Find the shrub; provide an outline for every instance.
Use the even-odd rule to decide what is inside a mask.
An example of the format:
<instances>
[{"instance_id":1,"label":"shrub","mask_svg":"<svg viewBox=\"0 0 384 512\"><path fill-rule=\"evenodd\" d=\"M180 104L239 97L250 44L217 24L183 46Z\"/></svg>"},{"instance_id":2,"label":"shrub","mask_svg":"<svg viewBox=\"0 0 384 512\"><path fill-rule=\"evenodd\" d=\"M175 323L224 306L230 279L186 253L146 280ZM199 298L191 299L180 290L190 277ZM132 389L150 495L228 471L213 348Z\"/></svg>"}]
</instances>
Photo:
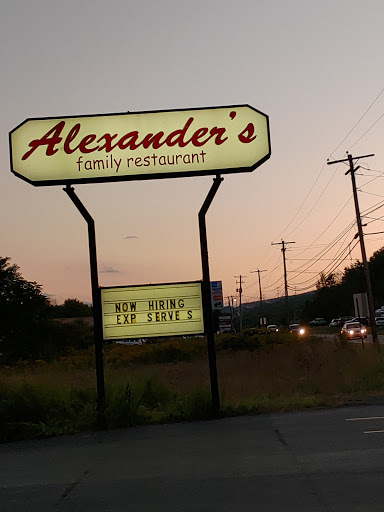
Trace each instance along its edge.
<instances>
[{"instance_id":1,"label":"shrub","mask_svg":"<svg viewBox=\"0 0 384 512\"><path fill-rule=\"evenodd\" d=\"M218 350L228 350L235 351L244 350L253 351L261 347L262 344L258 336L256 335L236 334L238 335L231 334L223 337L217 345Z\"/></svg>"}]
</instances>

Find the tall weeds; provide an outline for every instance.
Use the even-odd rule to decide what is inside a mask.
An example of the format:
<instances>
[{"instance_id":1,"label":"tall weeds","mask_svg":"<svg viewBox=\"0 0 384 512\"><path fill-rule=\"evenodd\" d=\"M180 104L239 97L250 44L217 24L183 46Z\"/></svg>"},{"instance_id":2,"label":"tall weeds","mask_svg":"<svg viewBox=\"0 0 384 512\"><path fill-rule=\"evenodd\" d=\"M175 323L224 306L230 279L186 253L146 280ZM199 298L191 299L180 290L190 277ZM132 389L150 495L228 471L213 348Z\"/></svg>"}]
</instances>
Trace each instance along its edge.
<instances>
[{"instance_id":1,"label":"tall weeds","mask_svg":"<svg viewBox=\"0 0 384 512\"><path fill-rule=\"evenodd\" d=\"M253 337L226 335L217 340L217 360L219 383L223 414L256 413L332 405L348 400L384 392L384 371L383 356L371 345L362 346L348 343L326 342L316 338L302 341L288 335L280 337ZM139 425L151 423L210 418L211 414L209 370L204 339L176 340L159 344L127 347L116 345L105 351L106 400L106 418L109 428ZM19 439L42 437L96 429L96 401L94 359L92 350L74 352L51 364L43 361L19 362L16 367L2 367L0 386L0 441L7 441Z\"/></svg>"}]
</instances>

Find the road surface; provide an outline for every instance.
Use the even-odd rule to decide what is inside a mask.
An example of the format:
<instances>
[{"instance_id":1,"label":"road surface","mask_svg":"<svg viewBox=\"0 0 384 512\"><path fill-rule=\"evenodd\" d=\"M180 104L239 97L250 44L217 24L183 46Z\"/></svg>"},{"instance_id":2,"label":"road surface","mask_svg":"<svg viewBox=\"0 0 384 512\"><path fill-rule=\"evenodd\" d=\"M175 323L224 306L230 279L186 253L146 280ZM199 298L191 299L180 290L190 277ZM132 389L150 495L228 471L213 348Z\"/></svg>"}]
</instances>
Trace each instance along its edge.
<instances>
[{"instance_id":1,"label":"road surface","mask_svg":"<svg viewBox=\"0 0 384 512\"><path fill-rule=\"evenodd\" d=\"M338 334L315 334L316 336L329 340L339 339L337 335ZM364 344L365 342L369 343L372 343L372 335L368 333L367 338L364 339ZM384 344L384 337L383 333L378 335L378 340L380 344ZM348 340L348 342L358 343L361 344L361 340L359 339L354 339L352 340Z\"/></svg>"},{"instance_id":2,"label":"road surface","mask_svg":"<svg viewBox=\"0 0 384 512\"><path fill-rule=\"evenodd\" d=\"M45 440L4 444L0 446L0 512L91 511L196 512L273 511L290 512L344 511L353 512L384 511L384 400L375 404L326 410L229 418L217 420L144 427L75 435Z\"/></svg>"}]
</instances>

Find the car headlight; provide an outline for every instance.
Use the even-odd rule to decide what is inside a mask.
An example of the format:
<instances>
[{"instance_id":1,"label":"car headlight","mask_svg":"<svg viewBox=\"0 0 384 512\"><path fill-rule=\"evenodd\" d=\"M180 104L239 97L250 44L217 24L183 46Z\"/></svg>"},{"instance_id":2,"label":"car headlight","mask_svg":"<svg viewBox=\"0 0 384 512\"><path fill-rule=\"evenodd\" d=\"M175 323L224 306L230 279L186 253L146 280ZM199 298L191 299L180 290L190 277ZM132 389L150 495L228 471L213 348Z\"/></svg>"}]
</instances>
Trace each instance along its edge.
<instances>
[{"instance_id":1,"label":"car headlight","mask_svg":"<svg viewBox=\"0 0 384 512\"><path fill-rule=\"evenodd\" d=\"M299 334L302 335L305 333L305 329L304 328L300 328L299 330Z\"/></svg>"},{"instance_id":2,"label":"car headlight","mask_svg":"<svg viewBox=\"0 0 384 512\"><path fill-rule=\"evenodd\" d=\"M350 335L353 335L354 333L353 329L352 331L351 329L349 332Z\"/></svg>"},{"instance_id":3,"label":"car headlight","mask_svg":"<svg viewBox=\"0 0 384 512\"><path fill-rule=\"evenodd\" d=\"M366 331L367 330L363 328L362 330L361 328L361 332L363 335Z\"/></svg>"}]
</instances>

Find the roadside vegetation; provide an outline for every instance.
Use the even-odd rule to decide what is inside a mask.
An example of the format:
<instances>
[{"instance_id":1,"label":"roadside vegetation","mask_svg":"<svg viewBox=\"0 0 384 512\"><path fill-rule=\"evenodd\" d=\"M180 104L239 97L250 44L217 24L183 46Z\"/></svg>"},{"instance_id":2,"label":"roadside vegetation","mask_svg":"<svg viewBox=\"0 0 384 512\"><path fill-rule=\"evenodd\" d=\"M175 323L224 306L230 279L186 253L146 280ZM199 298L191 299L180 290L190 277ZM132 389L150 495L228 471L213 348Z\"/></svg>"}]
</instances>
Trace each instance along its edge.
<instances>
[{"instance_id":1,"label":"roadside vegetation","mask_svg":"<svg viewBox=\"0 0 384 512\"><path fill-rule=\"evenodd\" d=\"M223 415L251 414L333 406L382 394L384 390L384 367L382 353L371 345L360 345L340 342L337 337L329 342L315 337L299 340L292 334L277 333L258 335L245 334L239 335L219 335L216 340L219 383ZM205 338L173 339L139 346L110 345L104 351L107 400L106 417L109 428L189 420L206 419L211 417L211 401ZM96 429L96 390L93 347L83 350L75 349L53 361L37 360L19 360L11 366L6 365L1 368L0 387L0 440L4 441L51 436Z\"/></svg>"},{"instance_id":2,"label":"roadside vegetation","mask_svg":"<svg viewBox=\"0 0 384 512\"><path fill-rule=\"evenodd\" d=\"M36 283L24 280L17 266L10 264L9 258L0 258L0 442L67 434L96 429L96 384L92 324L86 321L92 308L75 299L69 299L61 306L52 306ZM216 336L217 364L222 415L253 414L333 406L384 394L384 364L382 352L370 344L343 343L337 335L322 339L319 329L303 340L288 332L260 333L254 327L239 334L224 334ZM106 344L104 348L106 391L106 420L109 428L211 418L211 402L208 357L205 337L153 340L143 345Z\"/></svg>"}]
</instances>

